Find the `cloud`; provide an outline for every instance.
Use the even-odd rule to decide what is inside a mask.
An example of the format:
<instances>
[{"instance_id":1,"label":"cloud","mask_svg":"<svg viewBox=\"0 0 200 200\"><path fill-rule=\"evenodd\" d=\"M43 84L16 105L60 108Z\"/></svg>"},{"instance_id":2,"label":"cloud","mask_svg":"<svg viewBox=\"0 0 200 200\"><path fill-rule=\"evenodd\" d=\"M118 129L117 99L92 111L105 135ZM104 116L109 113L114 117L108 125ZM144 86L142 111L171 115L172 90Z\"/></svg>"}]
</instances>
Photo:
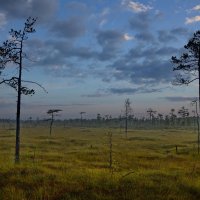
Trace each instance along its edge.
<instances>
[{"instance_id":1,"label":"cloud","mask_svg":"<svg viewBox=\"0 0 200 200\"><path fill-rule=\"evenodd\" d=\"M140 94L153 93L157 92L161 92L164 88L149 88L143 87L140 87L136 88L111 88L104 90L103 89L99 90L93 94L80 95L83 97L92 98L97 98L104 97L112 95L127 95Z\"/></svg>"},{"instance_id":2,"label":"cloud","mask_svg":"<svg viewBox=\"0 0 200 200\"><path fill-rule=\"evenodd\" d=\"M68 3L67 2L66 6L68 9L68 11L73 13L74 14L87 14L85 13L89 12L89 10L86 4L85 4L81 2L72 1Z\"/></svg>"},{"instance_id":3,"label":"cloud","mask_svg":"<svg viewBox=\"0 0 200 200\"><path fill-rule=\"evenodd\" d=\"M135 39L133 38L135 37L128 35L130 34L126 33L124 35L124 40L128 40L127 41Z\"/></svg>"},{"instance_id":4,"label":"cloud","mask_svg":"<svg viewBox=\"0 0 200 200\"><path fill-rule=\"evenodd\" d=\"M159 42L164 43L174 42L180 39L180 37L186 37L188 38L191 34L191 32L187 29L183 27L176 27L178 28L174 28L170 30L159 30L157 31L158 39Z\"/></svg>"},{"instance_id":5,"label":"cloud","mask_svg":"<svg viewBox=\"0 0 200 200\"><path fill-rule=\"evenodd\" d=\"M129 50L128 53L111 64L106 67L112 71L110 73L113 78L118 81L123 80L130 81L130 82L138 85L143 84L150 86L158 84L167 84L171 82L173 77L172 68L172 64L171 66L170 59L171 55L175 54L180 51L180 50L172 46L155 46L155 45L148 47L139 45Z\"/></svg>"},{"instance_id":6,"label":"cloud","mask_svg":"<svg viewBox=\"0 0 200 200\"><path fill-rule=\"evenodd\" d=\"M181 27L176 27L178 28L174 28L170 30L170 34L175 35L178 37L182 36L186 36L187 37L191 34L189 30L187 28Z\"/></svg>"},{"instance_id":7,"label":"cloud","mask_svg":"<svg viewBox=\"0 0 200 200\"><path fill-rule=\"evenodd\" d=\"M176 40L176 36L173 34L172 34L169 32L165 30L159 30L158 33L158 38L159 42L163 42L164 43L174 41Z\"/></svg>"},{"instance_id":8,"label":"cloud","mask_svg":"<svg viewBox=\"0 0 200 200\"><path fill-rule=\"evenodd\" d=\"M196 5L196 6L191 9L195 11L200 11L200 5Z\"/></svg>"},{"instance_id":9,"label":"cloud","mask_svg":"<svg viewBox=\"0 0 200 200\"><path fill-rule=\"evenodd\" d=\"M155 40L154 35L151 33L147 31L145 32L141 32L136 34L135 37L137 39L143 42L154 42Z\"/></svg>"},{"instance_id":10,"label":"cloud","mask_svg":"<svg viewBox=\"0 0 200 200\"><path fill-rule=\"evenodd\" d=\"M0 13L0 28L2 28L5 24L6 26L7 22L6 17L4 13Z\"/></svg>"},{"instance_id":11,"label":"cloud","mask_svg":"<svg viewBox=\"0 0 200 200\"><path fill-rule=\"evenodd\" d=\"M83 46L76 46L70 41L62 39L58 40L54 40L52 39L44 41L37 39L33 39L35 40L31 40L27 41L28 46L32 46L31 47L30 51L26 54L30 54L33 59L37 61L37 62L33 63L38 66L39 65L52 67L50 66L64 66L69 65L70 59L74 59L75 64L79 59L84 60L93 59L97 57L98 53L92 50L91 47ZM71 67L73 65L71 64L70 64Z\"/></svg>"},{"instance_id":12,"label":"cloud","mask_svg":"<svg viewBox=\"0 0 200 200\"><path fill-rule=\"evenodd\" d=\"M152 88L148 89L145 87L139 87L137 88L111 88L110 87L109 92L113 94L124 95L124 94L129 95L134 94L138 93L136 94L149 93L160 92L163 90L159 88Z\"/></svg>"},{"instance_id":13,"label":"cloud","mask_svg":"<svg viewBox=\"0 0 200 200\"><path fill-rule=\"evenodd\" d=\"M152 19L148 13L140 13L138 14L133 17L129 19L129 24L131 29L137 31L143 31L141 32L148 30L152 21Z\"/></svg>"},{"instance_id":14,"label":"cloud","mask_svg":"<svg viewBox=\"0 0 200 200\"><path fill-rule=\"evenodd\" d=\"M101 16L103 17L108 15L109 13L110 15L110 8L104 8L100 15Z\"/></svg>"},{"instance_id":15,"label":"cloud","mask_svg":"<svg viewBox=\"0 0 200 200\"><path fill-rule=\"evenodd\" d=\"M185 24L190 24L198 22L200 22L200 16L194 16L196 17L186 18Z\"/></svg>"},{"instance_id":16,"label":"cloud","mask_svg":"<svg viewBox=\"0 0 200 200\"><path fill-rule=\"evenodd\" d=\"M84 21L80 18L75 17L71 17L71 18L65 21L55 21L51 28L50 27L50 31L56 35L57 36L65 38L74 38L82 36L85 32L86 28L85 29Z\"/></svg>"},{"instance_id":17,"label":"cloud","mask_svg":"<svg viewBox=\"0 0 200 200\"><path fill-rule=\"evenodd\" d=\"M96 36L98 44L102 47L102 52L100 53L99 54L98 58L103 61L105 60L109 60L115 57L122 41L125 41L124 34L116 30L107 30L103 31L98 31L97 36Z\"/></svg>"},{"instance_id":18,"label":"cloud","mask_svg":"<svg viewBox=\"0 0 200 200\"><path fill-rule=\"evenodd\" d=\"M162 97L162 98L167 100L170 101L175 102L179 102L192 101L197 99L197 97L190 97L176 96L172 96L168 97Z\"/></svg>"},{"instance_id":19,"label":"cloud","mask_svg":"<svg viewBox=\"0 0 200 200\"><path fill-rule=\"evenodd\" d=\"M111 45L109 44L114 45L118 43L123 40L123 34L115 30L108 30L104 31L99 31L97 35L97 40L100 45L104 46Z\"/></svg>"},{"instance_id":20,"label":"cloud","mask_svg":"<svg viewBox=\"0 0 200 200\"><path fill-rule=\"evenodd\" d=\"M170 46L153 46L146 48L147 47L137 46L134 48L130 49L130 50L126 56L127 61L128 60L133 59L140 59L145 60L143 59L152 60L159 59L159 58L163 59L163 57L167 57L167 58L171 55L180 51L180 50L174 47Z\"/></svg>"},{"instance_id":21,"label":"cloud","mask_svg":"<svg viewBox=\"0 0 200 200\"><path fill-rule=\"evenodd\" d=\"M145 5L141 3L134 1L126 0L122 0L121 4L124 6L125 6L131 10L132 11L136 13L145 12L146 12L151 9L152 9L152 7L148 5Z\"/></svg>"},{"instance_id":22,"label":"cloud","mask_svg":"<svg viewBox=\"0 0 200 200\"><path fill-rule=\"evenodd\" d=\"M170 68L170 62L167 60L162 60L155 58L156 59L148 60L144 60L144 62L132 65L133 72L129 75L131 82L135 82L141 84L143 83L149 85L153 84L168 83L171 81L172 76L172 72Z\"/></svg>"},{"instance_id":23,"label":"cloud","mask_svg":"<svg viewBox=\"0 0 200 200\"><path fill-rule=\"evenodd\" d=\"M49 21L51 17L53 17L57 10L58 6L58 1L56 0L30 0L32 1L22 0L15 1L11 0L7 0L5 1L1 1L1 3L0 12L5 14L7 18L22 19L26 18L30 16L34 17L38 17L38 21L41 22L47 22Z\"/></svg>"},{"instance_id":24,"label":"cloud","mask_svg":"<svg viewBox=\"0 0 200 200\"><path fill-rule=\"evenodd\" d=\"M95 94L91 94L81 95L81 97L93 98L97 98L109 96L109 94L104 93L106 94L102 93L93 93Z\"/></svg>"}]
</instances>

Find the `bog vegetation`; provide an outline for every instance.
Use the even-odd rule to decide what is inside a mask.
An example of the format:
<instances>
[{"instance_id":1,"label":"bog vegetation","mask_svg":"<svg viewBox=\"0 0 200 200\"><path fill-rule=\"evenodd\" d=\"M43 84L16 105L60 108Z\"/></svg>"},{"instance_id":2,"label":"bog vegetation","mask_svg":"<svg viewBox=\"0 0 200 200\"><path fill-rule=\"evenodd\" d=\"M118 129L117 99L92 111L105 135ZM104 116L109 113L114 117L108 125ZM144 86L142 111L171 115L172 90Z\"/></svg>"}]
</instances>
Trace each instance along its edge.
<instances>
[{"instance_id":1,"label":"bog vegetation","mask_svg":"<svg viewBox=\"0 0 200 200\"><path fill-rule=\"evenodd\" d=\"M1 187L0 194L0 199L28 199L32 200L37 199L71 199L98 200L108 199L112 200L152 199L200 199L200 158L197 151L197 134L194 128L173 128L163 129L152 128L148 130L140 129L128 129L128 139L123 129L106 127L102 124L91 127L85 127L84 122L76 122L76 128L74 128L75 122L68 121L68 122L55 121L54 127L51 136L49 136L49 122L45 121L27 121L22 123L21 158L21 163L17 165L13 162L13 158L15 135L12 122L5 121L1 123L0 138L0 183ZM112 155L112 164L110 161Z\"/></svg>"}]
</instances>

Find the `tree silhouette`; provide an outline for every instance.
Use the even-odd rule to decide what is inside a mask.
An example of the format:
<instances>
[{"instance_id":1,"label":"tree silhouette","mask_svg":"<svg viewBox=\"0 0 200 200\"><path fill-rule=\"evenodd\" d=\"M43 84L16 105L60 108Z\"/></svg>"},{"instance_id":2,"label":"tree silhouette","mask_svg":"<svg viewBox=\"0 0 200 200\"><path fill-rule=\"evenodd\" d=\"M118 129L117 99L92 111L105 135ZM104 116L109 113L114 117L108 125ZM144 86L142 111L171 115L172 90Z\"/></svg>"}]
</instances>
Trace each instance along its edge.
<instances>
[{"instance_id":1,"label":"tree silhouette","mask_svg":"<svg viewBox=\"0 0 200 200\"><path fill-rule=\"evenodd\" d=\"M197 100L193 100L192 103L192 105L196 104L195 105L194 118L196 113L197 130L198 134L197 140L198 154L200 153L200 130L199 119L199 115L197 109L198 111L197 106Z\"/></svg>"},{"instance_id":2,"label":"tree silhouette","mask_svg":"<svg viewBox=\"0 0 200 200\"><path fill-rule=\"evenodd\" d=\"M149 115L150 120L153 124L154 115L155 113L156 115L157 111L155 111L151 108L150 107L147 111L147 112Z\"/></svg>"},{"instance_id":3,"label":"tree silhouette","mask_svg":"<svg viewBox=\"0 0 200 200\"><path fill-rule=\"evenodd\" d=\"M15 161L17 164L20 160L20 126L21 106L21 96L22 94L27 95L31 95L35 94L35 90L34 89L30 89L22 84L23 83L31 83L35 84L39 86L45 90L41 85L33 81L27 81L22 79L23 63L24 58L28 58L24 52L24 48L25 42L28 38L28 35L35 32L34 26L37 18L33 18L29 17L24 24L24 25L23 29L19 30L17 30L11 29L9 33L10 35L10 39L6 40L0 48L0 70L3 70L9 64L13 64L17 65L18 75L7 79L2 79L0 82L1 85L3 83L13 88L17 91L17 102L16 123L16 138L15 157Z\"/></svg>"},{"instance_id":4,"label":"tree silhouette","mask_svg":"<svg viewBox=\"0 0 200 200\"><path fill-rule=\"evenodd\" d=\"M124 105L125 109L124 116L125 114L125 129L126 139L127 137L127 133L128 125L128 121L129 115L130 115L132 111L130 99L128 97L125 101Z\"/></svg>"},{"instance_id":5,"label":"tree silhouette","mask_svg":"<svg viewBox=\"0 0 200 200\"><path fill-rule=\"evenodd\" d=\"M174 114L175 110L176 109L172 108L169 114L170 114L170 119L172 123L173 127L175 123L175 120L177 116Z\"/></svg>"},{"instance_id":6,"label":"tree silhouette","mask_svg":"<svg viewBox=\"0 0 200 200\"><path fill-rule=\"evenodd\" d=\"M189 41L184 47L185 48L187 52L183 53L178 59L176 56L172 56L171 60L174 66L173 70L175 71L179 71L179 72L176 76L175 80L173 82L174 85L187 85L196 80L199 80L198 82L199 90L199 109L200 111L200 30L199 30L195 32L193 36Z\"/></svg>"},{"instance_id":7,"label":"tree silhouette","mask_svg":"<svg viewBox=\"0 0 200 200\"><path fill-rule=\"evenodd\" d=\"M85 112L80 112L81 118L80 117L81 123L81 128L82 126L83 118L83 114L87 113Z\"/></svg>"},{"instance_id":8,"label":"tree silhouette","mask_svg":"<svg viewBox=\"0 0 200 200\"><path fill-rule=\"evenodd\" d=\"M178 109L178 115L182 118L183 118L185 124L185 119L189 116L189 112L188 109L186 109L183 105L179 111Z\"/></svg>"},{"instance_id":9,"label":"tree silhouette","mask_svg":"<svg viewBox=\"0 0 200 200\"><path fill-rule=\"evenodd\" d=\"M179 113L180 117L185 118L188 116L189 116L189 112L188 109L186 109L183 105L179 111L178 109L178 115Z\"/></svg>"},{"instance_id":10,"label":"tree silhouette","mask_svg":"<svg viewBox=\"0 0 200 200\"><path fill-rule=\"evenodd\" d=\"M54 120L55 114L63 110L57 109L51 109L47 111L47 114L51 115L50 122L50 132L49 133L51 137L52 132L52 128Z\"/></svg>"}]
</instances>

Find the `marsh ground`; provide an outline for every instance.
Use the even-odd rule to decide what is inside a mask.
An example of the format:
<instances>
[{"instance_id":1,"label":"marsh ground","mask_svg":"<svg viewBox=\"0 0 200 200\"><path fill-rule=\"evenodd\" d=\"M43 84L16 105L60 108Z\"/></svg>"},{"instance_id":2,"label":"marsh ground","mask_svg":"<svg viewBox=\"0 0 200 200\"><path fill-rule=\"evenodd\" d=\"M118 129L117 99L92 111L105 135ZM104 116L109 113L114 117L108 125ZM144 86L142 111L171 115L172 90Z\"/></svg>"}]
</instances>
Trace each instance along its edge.
<instances>
[{"instance_id":1,"label":"marsh ground","mask_svg":"<svg viewBox=\"0 0 200 200\"><path fill-rule=\"evenodd\" d=\"M45 200L58 200L62 199L77 200L149 200L163 199L184 200L200 199L200 156L197 155L197 147L196 143L197 135L194 130L177 130L173 129L157 130L130 130L128 133L128 139L125 139L124 134L118 129L88 128L71 128L55 127L53 130L53 135L49 138L48 127L33 127L22 129L21 140L21 163L16 166L14 163L15 132L11 129L0 129L0 199L5 200L18 200L27 199L34 200L38 199ZM109 170L109 132L112 132L113 154L113 169ZM176 153L176 146L179 148Z\"/></svg>"}]
</instances>

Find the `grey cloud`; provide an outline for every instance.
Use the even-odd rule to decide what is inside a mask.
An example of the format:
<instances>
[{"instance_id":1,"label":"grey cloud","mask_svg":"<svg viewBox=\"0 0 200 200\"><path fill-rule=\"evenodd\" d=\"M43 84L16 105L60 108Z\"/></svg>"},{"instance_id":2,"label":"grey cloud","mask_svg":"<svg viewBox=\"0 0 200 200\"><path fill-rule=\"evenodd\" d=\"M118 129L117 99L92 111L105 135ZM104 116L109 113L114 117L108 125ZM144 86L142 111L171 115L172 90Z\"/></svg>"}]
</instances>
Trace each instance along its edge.
<instances>
[{"instance_id":1,"label":"grey cloud","mask_svg":"<svg viewBox=\"0 0 200 200\"><path fill-rule=\"evenodd\" d=\"M68 12L72 13L74 15L81 15L85 14L87 15L89 11L89 9L86 4L85 4L81 2L77 2L73 1L71 2L70 2L66 4L66 9L67 7Z\"/></svg>"},{"instance_id":2,"label":"grey cloud","mask_svg":"<svg viewBox=\"0 0 200 200\"><path fill-rule=\"evenodd\" d=\"M123 36L124 35L119 32L114 30L107 30L105 31L99 31L97 35L97 39L100 45L105 46L105 45L114 44L122 40Z\"/></svg>"},{"instance_id":3,"label":"grey cloud","mask_svg":"<svg viewBox=\"0 0 200 200\"><path fill-rule=\"evenodd\" d=\"M73 43L67 40L51 40L43 41L36 39L32 40L28 40L28 46L32 46L28 53L32 56L36 57L37 62L34 64L39 65L49 66L56 65L62 65L66 63L69 59L69 58L86 59L84 60L91 59L97 57L97 52L92 51L89 47L79 46L74 47Z\"/></svg>"},{"instance_id":4,"label":"grey cloud","mask_svg":"<svg viewBox=\"0 0 200 200\"><path fill-rule=\"evenodd\" d=\"M85 32L86 29L85 28L84 20L80 18L76 17L71 17L71 18L65 21L55 21L51 28L50 27L50 31L54 34L58 36L63 37L67 39L68 38L74 38L82 36Z\"/></svg>"},{"instance_id":5,"label":"grey cloud","mask_svg":"<svg viewBox=\"0 0 200 200\"><path fill-rule=\"evenodd\" d=\"M158 39L159 41L164 43L174 41L176 41L177 38L176 37L174 34L170 34L169 32L164 30L160 30L159 32L158 30Z\"/></svg>"},{"instance_id":6,"label":"grey cloud","mask_svg":"<svg viewBox=\"0 0 200 200\"><path fill-rule=\"evenodd\" d=\"M96 93L92 94L87 94L82 95L82 97L93 98L97 98L113 95L125 95L123 94L127 95L140 94L153 93L157 92L161 92L164 88L149 88L143 87L140 87L136 88L110 88L105 90L101 89L103 90L98 90Z\"/></svg>"},{"instance_id":7,"label":"grey cloud","mask_svg":"<svg viewBox=\"0 0 200 200\"><path fill-rule=\"evenodd\" d=\"M136 15L135 15L129 20L129 24L132 30L143 32L143 31L147 31L149 28L150 23L152 20L149 15L148 13L141 13Z\"/></svg>"},{"instance_id":8,"label":"grey cloud","mask_svg":"<svg viewBox=\"0 0 200 200\"><path fill-rule=\"evenodd\" d=\"M192 34L189 30L183 27L177 27L179 28L175 28L170 30L160 30L156 33L158 33L158 41L162 43L171 42L177 41L180 37L185 37L189 38Z\"/></svg>"},{"instance_id":9,"label":"grey cloud","mask_svg":"<svg viewBox=\"0 0 200 200\"><path fill-rule=\"evenodd\" d=\"M188 97L176 96L173 96L169 97L162 97L162 98L167 100L170 101L175 102L179 102L192 101L197 99L197 97Z\"/></svg>"},{"instance_id":10,"label":"grey cloud","mask_svg":"<svg viewBox=\"0 0 200 200\"><path fill-rule=\"evenodd\" d=\"M145 32L141 32L136 34L135 37L137 39L141 41L148 42L146 41L153 42L154 42L154 38L153 34L149 33L151 32L146 31Z\"/></svg>"},{"instance_id":11,"label":"grey cloud","mask_svg":"<svg viewBox=\"0 0 200 200\"><path fill-rule=\"evenodd\" d=\"M5 25L6 25L7 22L5 14L0 12L0 29Z\"/></svg>"},{"instance_id":12,"label":"grey cloud","mask_svg":"<svg viewBox=\"0 0 200 200\"><path fill-rule=\"evenodd\" d=\"M131 81L134 82L151 84L168 83L171 81L172 77L172 71L170 67L171 65L169 61L162 60L156 59L154 60L148 61L144 61L144 62L135 66L133 66L133 71L130 75Z\"/></svg>"},{"instance_id":13,"label":"grey cloud","mask_svg":"<svg viewBox=\"0 0 200 200\"><path fill-rule=\"evenodd\" d=\"M99 44L102 48L102 52L99 53L99 59L102 60L108 60L116 56L117 52L118 52L119 46L123 40L124 37L122 33L115 30L107 30L105 31L99 31L97 34L97 40Z\"/></svg>"},{"instance_id":14,"label":"grey cloud","mask_svg":"<svg viewBox=\"0 0 200 200\"><path fill-rule=\"evenodd\" d=\"M57 9L58 5L58 1L56 0L34 0L30 1L26 0L19 0L15 1L11 0L7 0L5 1L1 1L1 5L0 10L1 12L5 13L8 18L15 18L13 19L20 18L26 18L30 16L34 17L38 17L38 21L40 22L47 21L54 15Z\"/></svg>"},{"instance_id":15,"label":"grey cloud","mask_svg":"<svg viewBox=\"0 0 200 200\"><path fill-rule=\"evenodd\" d=\"M72 103L70 104L30 104L30 107L66 107L81 106L85 106L96 105L92 103Z\"/></svg>"},{"instance_id":16,"label":"grey cloud","mask_svg":"<svg viewBox=\"0 0 200 200\"><path fill-rule=\"evenodd\" d=\"M81 95L81 97L94 98L98 98L108 96L110 95L108 94L101 93L103 94L99 93L95 93L93 94L89 94Z\"/></svg>"},{"instance_id":17,"label":"grey cloud","mask_svg":"<svg viewBox=\"0 0 200 200\"><path fill-rule=\"evenodd\" d=\"M157 58L157 59L165 57L169 58L174 54L181 51L181 49L178 49L174 47L170 46L156 46L144 47L140 45L141 46L136 46L135 48L131 49L130 50L126 56L127 61L128 60L133 59L144 59L153 60Z\"/></svg>"},{"instance_id":18,"label":"grey cloud","mask_svg":"<svg viewBox=\"0 0 200 200\"><path fill-rule=\"evenodd\" d=\"M110 87L109 92L113 94L117 94L121 95L125 94L129 95L134 94L151 93L160 92L163 90L160 88L152 88L148 89L145 87L139 87L137 88L111 88Z\"/></svg>"},{"instance_id":19,"label":"grey cloud","mask_svg":"<svg viewBox=\"0 0 200 200\"><path fill-rule=\"evenodd\" d=\"M183 27L177 27L179 28L175 28L171 30L170 31L171 34L179 36L189 36L191 34L189 30Z\"/></svg>"},{"instance_id":20,"label":"grey cloud","mask_svg":"<svg viewBox=\"0 0 200 200\"><path fill-rule=\"evenodd\" d=\"M47 73L52 75L56 77L63 77L74 78L74 77L78 79L85 79L89 74L89 69L87 69L83 66L79 66L81 65L78 63L74 63L75 62L71 63L67 63L60 65L50 66L46 69L45 69ZM85 69L82 69L83 68Z\"/></svg>"},{"instance_id":21,"label":"grey cloud","mask_svg":"<svg viewBox=\"0 0 200 200\"><path fill-rule=\"evenodd\" d=\"M89 47L79 46L74 47L73 43L72 43L68 41L58 40L51 40L46 42L46 45L48 45L53 49L57 51L60 56L65 57L76 57L84 59L88 59L92 58L96 56L96 52L92 51Z\"/></svg>"},{"instance_id":22,"label":"grey cloud","mask_svg":"<svg viewBox=\"0 0 200 200\"><path fill-rule=\"evenodd\" d=\"M157 49L155 53L160 56L169 56L169 57L174 54L180 51L181 50L174 47L164 46L166 47L162 47L158 49Z\"/></svg>"},{"instance_id":23,"label":"grey cloud","mask_svg":"<svg viewBox=\"0 0 200 200\"><path fill-rule=\"evenodd\" d=\"M172 79L172 70L170 61L166 60L161 60L156 58L152 58L151 60L144 59L143 61L135 61L135 60L131 62L127 59L117 61L108 67L116 70L113 74L113 75L116 80L128 80L133 83L138 84L142 84L153 85L163 83L168 83L173 80Z\"/></svg>"}]
</instances>

